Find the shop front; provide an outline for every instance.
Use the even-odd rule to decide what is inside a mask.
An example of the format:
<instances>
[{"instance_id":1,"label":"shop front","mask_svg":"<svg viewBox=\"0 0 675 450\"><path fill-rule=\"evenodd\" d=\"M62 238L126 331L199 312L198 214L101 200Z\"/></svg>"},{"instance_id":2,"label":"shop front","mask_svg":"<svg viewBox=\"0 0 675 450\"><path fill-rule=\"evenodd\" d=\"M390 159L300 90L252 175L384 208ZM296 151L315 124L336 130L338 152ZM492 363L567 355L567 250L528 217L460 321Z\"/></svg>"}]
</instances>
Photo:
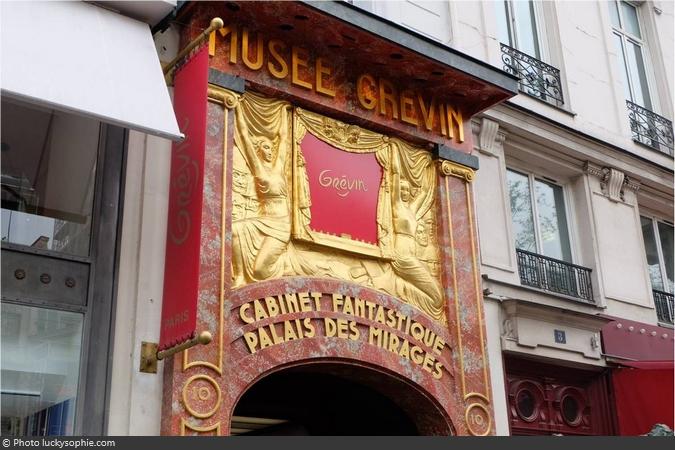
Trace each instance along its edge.
<instances>
[{"instance_id":1,"label":"shop front","mask_svg":"<svg viewBox=\"0 0 675 450\"><path fill-rule=\"evenodd\" d=\"M165 361L162 435L297 434L369 434L486 435L495 433L486 349L472 185L475 169L471 116L514 95L517 82L503 72L346 5L337 3L194 3L180 10L184 46L219 16L225 25L211 34L207 44L184 60L173 74L176 114L187 140L173 149L160 351L168 349L207 330L214 338L209 344L193 347Z\"/></svg>"},{"instance_id":2,"label":"shop front","mask_svg":"<svg viewBox=\"0 0 675 450\"><path fill-rule=\"evenodd\" d=\"M156 3L155 14L146 15L147 23L130 18L144 15L143 6L128 4L121 15L93 4L78 2L4 2L2 8L0 29L2 78L1 177L2 340L0 369L3 437L98 435L105 434L111 372L111 347L115 305L124 172L129 129L176 140L181 138L148 24L171 11L172 5ZM49 37L26 30L48 30ZM120 71L125 64L135 70Z\"/></svg>"}]
</instances>

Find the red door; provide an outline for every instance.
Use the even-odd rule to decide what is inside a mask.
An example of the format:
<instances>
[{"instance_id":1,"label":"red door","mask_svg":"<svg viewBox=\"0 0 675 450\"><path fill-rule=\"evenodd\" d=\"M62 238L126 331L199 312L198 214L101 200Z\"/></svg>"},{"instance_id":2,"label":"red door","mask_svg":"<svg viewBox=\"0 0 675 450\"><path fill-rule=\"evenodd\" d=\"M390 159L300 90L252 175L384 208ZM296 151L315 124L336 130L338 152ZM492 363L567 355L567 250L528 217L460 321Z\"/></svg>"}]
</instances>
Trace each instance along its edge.
<instances>
[{"instance_id":1,"label":"red door","mask_svg":"<svg viewBox=\"0 0 675 450\"><path fill-rule=\"evenodd\" d=\"M609 405L608 386L608 377L603 370L583 370L512 357L506 357L505 364L511 435L549 435L553 434L572 435L614 435Z\"/></svg>"}]
</instances>

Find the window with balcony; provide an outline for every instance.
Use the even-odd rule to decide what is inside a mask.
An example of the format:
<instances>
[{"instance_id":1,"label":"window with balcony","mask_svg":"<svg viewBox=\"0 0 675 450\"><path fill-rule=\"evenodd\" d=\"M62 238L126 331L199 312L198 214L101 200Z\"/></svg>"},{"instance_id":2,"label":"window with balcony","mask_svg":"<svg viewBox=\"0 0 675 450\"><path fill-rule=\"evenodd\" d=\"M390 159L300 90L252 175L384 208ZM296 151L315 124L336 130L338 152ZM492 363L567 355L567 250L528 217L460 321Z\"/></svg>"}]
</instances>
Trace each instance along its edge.
<instances>
[{"instance_id":1,"label":"window with balcony","mask_svg":"<svg viewBox=\"0 0 675 450\"><path fill-rule=\"evenodd\" d=\"M531 0L525 1L504 0L495 2L499 38L501 43L502 59L504 70L520 78L520 90L529 95L559 107L564 104L563 93L561 86L560 70L543 62L543 47L541 43L537 18L537 3Z\"/></svg>"},{"instance_id":2,"label":"window with balcony","mask_svg":"<svg viewBox=\"0 0 675 450\"><path fill-rule=\"evenodd\" d=\"M521 284L567 296L594 304L590 276L591 270L571 263L572 258L563 188L556 184L542 178L509 169L507 173L509 196L519 273Z\"/></svg>"},{"instance_id":3,"label":"window with balcony","mask_svg":"<svg viewBox=\"0 0 675 450\"><path fill-rule=\"evenodd\" d=\"M609 4L609 8L612 27L612 36L620 64L620 68L629 115L633 140L667 154L673 156L673 127L671 121L655 113L649 85L649 68L647 64L647 49L639 17L639 8L634 4L624 1L611 0Z\"/></svg>"},{"instance_id":4,"label":"window with balcony","mask_svg":"<svg viewBox=\"0 0 675 450\"><path fill-rule=\"evenodd\" d=\"M641 223L646 254L646 258L657 316L660 322L673 324L674 312L674 274L673 265L674 261L673 238L674 230L672 225L652 218L641 216Z\"/></svg>"}]
</instances>

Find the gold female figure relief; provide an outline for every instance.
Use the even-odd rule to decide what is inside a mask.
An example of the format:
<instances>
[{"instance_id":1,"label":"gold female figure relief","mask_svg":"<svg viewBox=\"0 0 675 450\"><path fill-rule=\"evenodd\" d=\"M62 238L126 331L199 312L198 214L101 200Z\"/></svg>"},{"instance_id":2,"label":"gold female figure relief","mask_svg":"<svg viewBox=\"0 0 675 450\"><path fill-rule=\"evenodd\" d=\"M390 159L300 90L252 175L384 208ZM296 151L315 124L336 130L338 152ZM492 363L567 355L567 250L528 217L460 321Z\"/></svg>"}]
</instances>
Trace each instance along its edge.
<instances>
[{"instance_id":1,"label":"gold female figure relief","mask_svg":"<svg viewBox=\"0 0 675 450\"><path fill-rule=\"evenodd\" d=\"M392 206L394 241L394 257L392 263L392 268L398 277L396 289L398 296L415 305L437 320L443 320L443 297L439 282L431 273L428 268L416 255L416 234L418 230L417 214L422 200L422 196L415 197L412 193L410 182L401 178L399 155L395 154L392 159Z\"/></svg>"},{"instance_id":2,"label":"gold female figure relief","mask_svg":"<svg viewBox=\"0 0 675 450\"><path fill-rule=\"evenodd\" d=\"M290 105L275 102L267 106L274 111L274 123L255 124L257 129L279 128L274 140L262 134L252 136L247 120L254 121L255 117L247 118L241 105L235 109L238 136L236 143L251 173L258 204L258 210L256 216L233 222L233 278L235 288L249 282L263 280L279 276L284 272L284 262L282 256L286 251L290 237L291 221L289 211L289 199L287 177L285 171L289 132L288 119Z\"/></svg>"}]
</instances>

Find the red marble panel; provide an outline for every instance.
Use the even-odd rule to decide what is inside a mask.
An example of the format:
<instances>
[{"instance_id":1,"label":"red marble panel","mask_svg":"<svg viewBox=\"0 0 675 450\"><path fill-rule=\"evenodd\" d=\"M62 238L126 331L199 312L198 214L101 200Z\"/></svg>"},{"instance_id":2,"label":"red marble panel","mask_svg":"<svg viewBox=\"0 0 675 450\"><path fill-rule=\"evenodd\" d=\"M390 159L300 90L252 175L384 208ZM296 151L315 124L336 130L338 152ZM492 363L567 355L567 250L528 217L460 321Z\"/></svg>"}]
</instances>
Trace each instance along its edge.
<instances>
[{"instance_id":1,"label":"red marble panel","mask_svg":"<svg viewBox=\"0 0 675 450\"><path fill-rule=\"evenodd\" d=\"M460 431L458 425L458 433L477 434L494 433L493 427L487 428L493 421L488 364L486 350L484 315L482 305L483 299L478 278L478 246L471 184L461 178L450 176L441 179L441 185L439 191L439 242L444 270L443 284L446 288L449 324L456 353L456 371L463 401L468 412L469 423L463 422L464 428ZM473 418L475 414L482 417Z\"/></svg>"}]
</instances>

